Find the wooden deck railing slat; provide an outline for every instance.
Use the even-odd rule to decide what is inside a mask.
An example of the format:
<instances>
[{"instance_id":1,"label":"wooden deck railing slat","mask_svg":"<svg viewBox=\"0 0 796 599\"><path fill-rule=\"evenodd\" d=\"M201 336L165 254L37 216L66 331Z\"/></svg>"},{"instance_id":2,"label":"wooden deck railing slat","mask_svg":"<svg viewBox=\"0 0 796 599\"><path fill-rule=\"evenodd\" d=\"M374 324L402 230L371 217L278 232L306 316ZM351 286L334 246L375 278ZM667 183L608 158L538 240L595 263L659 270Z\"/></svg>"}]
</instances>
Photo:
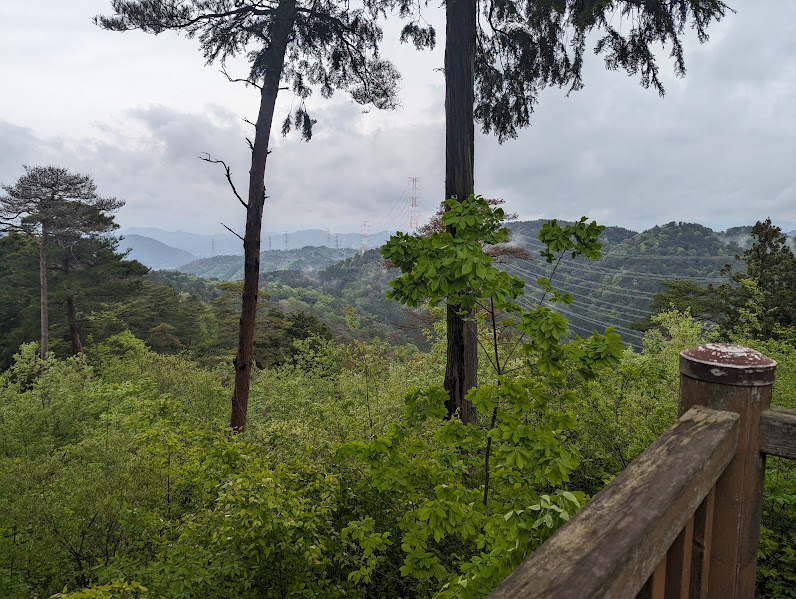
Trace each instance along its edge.
<instances>
[{"instance_id":1,"label":"wooden deck railing slat","mask_svg":"<svg viewBox=\"0 0 796 599\"><path fill-rule=\"evenodd\" d=\"M778 407L774 407L761 413L760 434L760 450L766 454L792 459L796 459L796 410Z\"/></svg>"},{"instance_id":2,"label":"wooden deck railing slat","mask_svg":"<svg viewBox=\"0 0 796 599\"><path fill-rule=\"evenodd\" d=\"M694 525L694 517L691 517L668 551L667 556L665 599L688 599L690 587L690 576L692 552Z\"/></svg>"},{"instance_id":3,"label":"wooden deck railing slat","mask_svg":"<svg viewBox=\"0 0 796 599\"><path fill-rule=\"evenodd\" d=\"M690 594L690 599L707 599L708 581L708 576L711 553L711 543L713 531L715 496L715 486L709 492L695 513L692 552Z\"/></svg>"},{"instance_id":4,"label":"wooden deck railing slat","mask_svg":"<svg viewBox=\"0 0 796 599\"><path fill-rule=\"evenodd\" d=\"M635 599L665 599L666 572L667 568L667 555L664 556Z\"/></svg>"},{"instance_id":5,"label":"wooden deck railing slat","mask_svg":"<svg viewBox=\"0 0 796 599\"><path fill-rule=\"evenodd\" d=\"M668 549L708 494L736 452L740 417L735 413L718 411L698 406L691 409L597 495L572 519L489 595L494 599L515 598L532 599L635 598L665 556Z\"/></svg>"}]
</instances>

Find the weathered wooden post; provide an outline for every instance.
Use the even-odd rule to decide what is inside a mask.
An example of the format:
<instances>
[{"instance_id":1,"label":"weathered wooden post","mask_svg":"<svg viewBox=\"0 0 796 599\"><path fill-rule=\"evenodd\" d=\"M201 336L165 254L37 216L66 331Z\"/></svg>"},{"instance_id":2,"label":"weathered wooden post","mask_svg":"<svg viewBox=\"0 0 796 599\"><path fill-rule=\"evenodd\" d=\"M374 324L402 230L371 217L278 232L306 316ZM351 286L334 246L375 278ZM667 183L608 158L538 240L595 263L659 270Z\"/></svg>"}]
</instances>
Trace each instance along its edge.
<instances>
[{"instance_id":1,"label":"weathered wooden post","mask_svg":"<svg viewBox=\"0 0 796 599\"><path fill-rule=\"evenodd\" d=\"M756 563L760 526L765 463L765 457L760 451L759 433L761 412L769 407L776 366L775 361L756 351L742 346L726 344L708 344L683 351L680 355L681 382L679 411L681 415L696 404L717 410L737 412L740 416L740 422L737 453L716 483L714 513L709 553L708 597L719 599L750 599L754 598Z\"/></svg>"}]
</instances>

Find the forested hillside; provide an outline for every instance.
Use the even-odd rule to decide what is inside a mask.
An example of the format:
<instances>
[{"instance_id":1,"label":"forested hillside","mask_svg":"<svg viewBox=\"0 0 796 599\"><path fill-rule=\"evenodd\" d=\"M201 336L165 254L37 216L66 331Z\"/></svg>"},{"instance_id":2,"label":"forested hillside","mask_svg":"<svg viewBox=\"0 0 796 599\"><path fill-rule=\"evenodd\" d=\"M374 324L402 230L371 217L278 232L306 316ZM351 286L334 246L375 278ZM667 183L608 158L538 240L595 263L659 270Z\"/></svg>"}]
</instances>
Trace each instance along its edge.
<instances>
[{"instance_id":1,"label":"forested hillside","mask_svg":"<svg viewBox=\"0 0 796 599\"><path fill-rule=\"evenodd\" d=\"M593 262L581 257L561 263L556 273L558 286L577 297L572 304L556 308L570 320L570 325L577 334L588 335L595 329L615 326L627 343L639 347L642 336L636 323L647 318L653 297L662 290L662 281L681 278L699 284L720 283L728 280L720 271L750 244L751 226L716 232L699 224L674 222L639 233L618 227L608 227L601 236L604 247L602 259ZM304 248L300 250L263 252L261 267L263 273L278 269L287 272L265 276L267 293L286 308L299 307L313 310L332 324L342 325L344 312L338 300L357 309L366 325L394 326L393 337L399 338L421 315L400 310L381 299L395 273L383 272L378 268L378 255L372 251L361 258L357 256L333 266L313 268L324 263L328 251L324 248ZM549 268L537 257L542 245L537 236L545 221L512 222L510 243L527 249L533 255L531 260L503 258L502 268L526 281L531 289L537 277L549 275ZM187 265L180 270L204 277L213 277L223 280L240 280L242 264L235 257L217 257ZM531 303L539 298L531 293L523 301Z\"/></svg>"},{"instance_id":2,"label":"forested hillside","mask_svg":"<svg viewBox=\"0 0 796 599\"><path fill-rule=\"evenodd\" d=\"M549 538L566 539L545 566L556 571L574 548L589 554L584 576L566 576L567 596L581 598L587 578L604 585L594 596L674 596L737 573L734 595L796 599L796 461L782 460L796 413L796 261L792 241L769 219L721 232L696 223L672 222L639 232L588 219L516 222L515 210L551 209L581 193L590 210L619 215L645 197L679 196L665 211L639 210L622 222L657 222L704 202L700 212L727 224L764 206L780 209L793 181L768 177L761 140L771 140L779 159L785 128L757 139L771 90L790 92L789 81L763 72L788 69L788 49L756 54L739 70L735 52L693 51L733 9L726 2L457 0L439 5L389 0L350 2L290 0L112 0L92 23L105 31L174 35L197 44L205 63L250 96L251 112L238 115L244 97L216 93L209 78L187 83L167 41L148 52L94 45L99 36L83 35L76 50L92 57L82 97L115 98L73 111L99 119L80 139L0 121L13 138L8 154L99 166L102 195L92 176L59 166L24 166L15 182L0 181L0 599L484 599L533 555L551 554ZM651 103L619 102L612 87L587 113L550 109L535 145L499 155L476 131L505 143L531 124L549 90L572 95L592 83L595 57L661 95L676 88L675 116L654 112ZM725 378L709 365L711 409L697 406L677 424L684 437L660 436L678 422L681 351L689 347L747 362L762 359L741 344L777 361L776 379L742 380L759 362ZM707 143L731 112L704 119L712 87L732 92L731 114L752 113L726 139L745 144L737 157ZM441 207L427 224L420 223L420 176L411 176L405 195L392 205L391 178L411 162L429 171ZM217 236L154 229L130 230L142 253L126 253L115 218L130 197L126 222L187 223L229 231ZM418 72L401 76L384 33L429 51L439 43L433 23L445 17L444 41ZM369 111L397 109L414 87L426 89L421 118L406 119L407 111L365 123L346 101ZM650 553L628 563L626 577L604 563L605 541L615 539L621 561L638 548L626 542L629 521ZM697 85L670 85L656 54L678 78L686 74L685 50L702 57ZM754 404L788 407L755 416L730 414L740 381ZM315 229L277 235L268 228L332 225L336 222L362 222L362 236ZM626 468L654 444L636 465L673 491L670 503ZM120 60L145 74L146 92L119 83ZM19 70L24 103L35 97L24 77L51 73L57 62ZM516 207L478 194L475 181L526 202ZM566 540L576 517L596 546ZM12 14L15 25L38 20L36 2ZM43 76L59 92L81 78ZM633 484L631 504L616 500L622 480ZM717 197L745 211L716 216ZM655 149L697 158L684 168ZM721 42L744 31L733 22L716 33ZM686 460L672 459L684 446L704 448ZM597 526L592 510L610 514L612 527ZM680 476L680 487L661 474L661 462ZM613 136L620 129L637 128L641 137ZM408 222L410 233L382 231ZM762 24L740 41L760 39Z\"/></svg>"},{"instance_id":3,"label":"forested hillside","mask_svg":"<svg viewBox=\"0 0 796 599\"><path fill-rule=\"evenodd\" d=\"M262 251L260 258L260 272L264 273L277 270L312 271L319 270L359 253L359 249L305 246L299 249ZM205 278L212 278L224 281L238 281L243 279L243 256L224 255L196 260L180 265L178 271Z\"/></svg>"},{"instance_id":4,"label":"forested hillside","mask_svg":"<svg viewBox=\"0 0 796 599\"><path fill-rule=\"evenodd\" d=\"M557 272L557 281L562 290L572 292L577 298L571 305L559 308L581 336L613 324L626 341L638 348L642 336L632 324L644 319L649 312L652 299L661 291L663 280L681 279L704 285L725 282L728 278L720 272L726 264L735 262L735 255L744 251L741 244L749 245L751 226L716 232L705 226L693 223L672 222L640 233L614 227L608 227L601 237L604 244L602 259L593 262L582 258L562 262ZM544 221L516 223L512 225L512 242L536 253L542 246L536 237ZM537 260L525 261L512 261L506 265L507 272L517 275L529 282L546 275L547 269Z\"/></svg>"},{"instance_id":5,"label":"forested hillside","mask_svg":"<svg viewBox=\"0 0 796 599\"><path fill-rule=\"evenodd\" d=\"M480 366L474 425L443 419L445 348L444 314L435 307L412 316L382 295L397 269L384 269L373 250L312 274L281 270L268 274L255 344L257 356L246 435L227 433L228 392L240 283L207 281L182 273L157 272L138 278L136 290L91 313L86 322L99 321L81 356L39 358L36 343L21 344L0 375L0 585L3 597L252 597L482 597L676 419L678 351L720 337L759 349L779 362L774 403L796 407L796 367L793 328L765 338L751 303L745 320L732 330L714 331L685 313L670 310L653 317L657 327L646 333L643 352L623 351L610 336L579 342L594 357L607 350L608 359L572 360L531 345L512 358L517 335L502 327L493 351L505 353L511 374L500 384L485 350ZM772 458L767 478L758 584L759 597L789 597L793 588L796 473L791 462ZM654 243L667 256L665 239L677 238L679 225L640 235L609 228L606 249ZM26 261L25 240L9 235L1 246L20 290L36 285L20 276L36 262ZM424 349L406 343L403 330L386 326L402 318L427 324ZM530 310L553 328L543 340L556 346L555 335L566 337L566 321L541 307ZM485 445L493 411L506 438ZM487 322L479 334L483 348L492 352L493 335ZM484 451L491 446L492 466L483 470Z\"/></svg>"},{"instance_id":6,"label":"forested hillside","mask_svg":"<svg viewBox=\"0 0 796 599\"><path fill-rule=\"evenodd\" d=\"M717 233L699 224L671 223L640 233L609 226L600 237L604 245L602 258L592 262L581 257L562 261L556 271L557 286L576 297L571 305L555 307L569 319L572 331L583 336L614 325L626 343L639 348L643 334L633 323L644 322L664 280L681 279L697 285L718 284L729 280L720 270L744 250L737 242L749 244L752 226ZM422 331L428 325L425 311L411 311L383 298L396 271L385 268L376 249L363 254L349 249L347 260L335 261L345 250L308 247L298 250L262 252L263 301L287 314L299 310L314 314L333 328L338 339L347 336L373 337L426 347ZM103 290L93 289L88 307L77 306L83 332L99 341L128 327L149 343L189 349L203 356L213 327L212 302L227 293L218 286L219 281L240 281L241 257L219 256L187 264L181 273L153 270L143 278L144 268L134 262L112 261L105 268L120 268L131 289L111 283ZM5 298L0 307L4 315L0 329L0 364L7 364L21 342L35 339L38 310L36 303L39 285L35 273L36 257L28 240L8 235L0 240L4 268L0 274L0 293ZM529 291L523 302L529 306L540 297L533 289L536 278L549 275L549 267L537 256L542 244L537 238L544 221L512 223L510 243L526 248L532 255L528 261L502 257L501 269L526 281ZM55 352L65 351L67 335L65 304L59 298L59 276L56 272L52 285L54 292L53 340ZM350 329L351 317L357 322L357 332ZM98 282L105 276L95 272ZM205 344L197 343L204 334Z\"/></svg>"},{"instance_id":7,"label":"forested hillside","mask_svg":"<svg viewBox=\"0 0 796 599\"><path fill-rule=\"evenodd\" d=\"M151 238L134 234L127 234L121 243L123 249L129 249L128 258L132 260L136 260L153 269L173 269L183 264L194 261L196 257L187 251L169 246Z\"/></svg>"}]
</instances>

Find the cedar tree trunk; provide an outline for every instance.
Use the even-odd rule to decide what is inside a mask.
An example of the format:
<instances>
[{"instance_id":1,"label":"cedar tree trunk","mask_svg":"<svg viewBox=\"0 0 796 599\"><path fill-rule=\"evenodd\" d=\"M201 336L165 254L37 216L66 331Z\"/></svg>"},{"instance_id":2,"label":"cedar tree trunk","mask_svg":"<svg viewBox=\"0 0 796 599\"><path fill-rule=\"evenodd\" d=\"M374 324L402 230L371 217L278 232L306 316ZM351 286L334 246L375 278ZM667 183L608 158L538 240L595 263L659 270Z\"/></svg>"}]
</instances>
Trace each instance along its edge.
<instances>
[{"instance_id":1,"label":"cedar tree trunk","mask_svg":"<svg viewBox=\"0 0 796 599\"><path fill-rule=\"evenodd\" d=\"M243 433L246 425L253 353L253 343L256 320L260 262L260 240L265 194L264 178L271 128L285 54L295 17L295 0L282 0L277 8L277 14L266 59L266 70L261 90L260 106L256 123L250 172L247 213L244 237L244 281L237 353L234 361L235 377L230 424L234 431Z\"/></svg>"},{"instance_id":2,"label":"cedar tree trunk","mask_svg":"<svg viewBox=\"0 0 796 599\"><path fill-rule=\"evenodd\" d=\"M446 92L445 104L446 114L446 199L455 196L460 200L468 198L474 191L474 72L476 29L476 0L447 0L445 68ZM466 423L472 422L474 415L472 404L464 399L468 390L477 385L477 354L476 323L467 319L473 315L471 310L460 311L456 306L447 305L447 355L444 385L450 396L446 405L450 417L459 409L461 420ZM455 229L450 226L446 229L455 236Z\"/></svg>"}]
</instances>

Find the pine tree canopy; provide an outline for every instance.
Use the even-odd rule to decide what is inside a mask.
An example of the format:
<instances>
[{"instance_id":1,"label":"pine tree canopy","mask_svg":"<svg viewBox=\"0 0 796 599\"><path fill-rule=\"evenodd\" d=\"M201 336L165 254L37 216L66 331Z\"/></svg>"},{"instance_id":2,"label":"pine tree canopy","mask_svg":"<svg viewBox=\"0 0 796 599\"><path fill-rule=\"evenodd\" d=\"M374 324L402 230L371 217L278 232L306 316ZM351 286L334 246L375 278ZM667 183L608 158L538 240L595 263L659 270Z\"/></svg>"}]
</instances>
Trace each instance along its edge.
<instances>
[{"instance_id":1,"label":"pine tree canopy","mask_svg":"<svg viewBox=\"0 0 796 599\"><path fill-rule=\"evenodd\" d=\"M366 0L355 7L349 2L292 0L113 0L114 16L95 16L95 22L103 28L118 31L137 29L156 34L175 29L198 39L207 65L218 61L224 66L228 58L244 55L251 66L244 82L257 86L265 77L269 69L281 69L281 79L302 102L301 106L282 123L283 134L295 127L309 140L312 123L302 101L310 96L315 87L327 99L337 90L347 91L355 102L364 105L371 104L381 109L397 107L400 75L392 63L380 57L378 47L383 35L377 19L391 9L411 21L405 28L402 39L412 39L418 47L434 47L434 30L416 18L417 6L407 0ZM290 27L284 63L277 63L269 53L276 28Z\"/></svg>"},{"instance_id":2,"label":"pine tree canopy","mask_svg":"<svg viewBox=\"0 0 796 599\"><path fill-rule=\"evenodd\" d=\"M528 126L540 90L550 86L568 87L570 92L583 88L582 70L589 33L598 36L593 53L603 56L608 70L623 70L632 75L639 75L643 88L653 87L663 96L664 87L659 77L659 68L652 48L658 45L669 49L677 76L685 75L684 51L681 39L687 25L694 29L700 42L708 41L707 28L711 21L721 19L730 8L720 0L624 0L481 0L478 4L475 72L476 86L475 115L485 133L495 132L501 142L517 136L517 128Z\"/></svg>"}]
</instances>

